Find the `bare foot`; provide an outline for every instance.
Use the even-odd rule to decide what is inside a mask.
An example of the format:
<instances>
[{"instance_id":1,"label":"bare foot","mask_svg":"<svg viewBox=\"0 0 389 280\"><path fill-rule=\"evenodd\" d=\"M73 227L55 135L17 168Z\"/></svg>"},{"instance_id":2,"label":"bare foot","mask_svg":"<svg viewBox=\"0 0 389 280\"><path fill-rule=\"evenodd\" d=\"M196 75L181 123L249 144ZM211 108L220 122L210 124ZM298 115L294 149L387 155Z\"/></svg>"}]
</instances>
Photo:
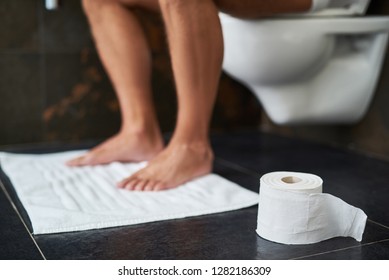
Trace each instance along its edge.
<instances>
[{"instance_id":1,"label":"bare foot","mask_svg":"<svg viewBox=\"0 0 389 280\"><path fill-rule=\"evenodd\" d=\"M208 144L171 144L156 157L152 160L151 160L147 166L131 176L118 183L118 187L129 190L142 191L159 191L174 188L192 179L209 173L212 169L213 155L211 148Z\"/></svg>"},{"instance_id":2,"label":"bare foot","mask_svg":"<svg viewBox=\"0 0 389 280\"><path fill-rule=\"evenodd\" d=\"M147 136L143 133L125 133L121 132L105 141L82 156L69 161L65 164L69 166L76 166L95 165L111 163L115 161L126 162L137 162L149 160L156 156L156 155L162 151L164 145L161 135L154 137Z\"/></svg>"}]
</instances>

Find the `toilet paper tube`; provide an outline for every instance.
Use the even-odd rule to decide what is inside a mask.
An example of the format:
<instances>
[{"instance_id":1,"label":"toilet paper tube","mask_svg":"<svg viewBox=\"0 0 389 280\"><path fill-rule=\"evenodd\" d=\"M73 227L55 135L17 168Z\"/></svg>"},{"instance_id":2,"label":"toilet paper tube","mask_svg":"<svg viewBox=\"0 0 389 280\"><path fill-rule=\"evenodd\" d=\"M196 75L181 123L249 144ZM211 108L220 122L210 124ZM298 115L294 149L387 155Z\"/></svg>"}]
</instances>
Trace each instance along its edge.
<instances>
[{"instance_id":1,"label":"toilet paper tube","mask_svg":"<svg viewBox=\"0 0 389 280\"><path fill-rule=\"evenodd\" d=\"M258 215L257 234L265 239L279 243L288 244L309 244L318 242L335 237L353 237L358 241L362 241L362 236L365 228L367 217L365 213L361 210L348 204L342 200L332 195L322 193L323 180L319 177L312 174L293 172L273 172L263 175L260 182L259 204Z\"/></svg>"}]
</instances>

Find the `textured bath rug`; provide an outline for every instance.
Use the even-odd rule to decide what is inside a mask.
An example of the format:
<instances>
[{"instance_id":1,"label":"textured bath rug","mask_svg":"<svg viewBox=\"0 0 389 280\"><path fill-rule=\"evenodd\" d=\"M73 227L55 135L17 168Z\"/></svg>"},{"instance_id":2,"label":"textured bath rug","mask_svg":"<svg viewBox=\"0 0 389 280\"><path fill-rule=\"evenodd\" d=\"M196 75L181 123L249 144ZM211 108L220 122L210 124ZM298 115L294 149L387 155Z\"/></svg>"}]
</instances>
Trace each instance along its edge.
<instances>
[{"instance_id":1,"label":"textured bath rug","mask_svg":"<svg viewBox=\"0 0 389 280\"><path fill-rule=\"evenodd\" d=\"M35 155L0 153L0 162L3 170L9 178L31 221L34 234L42 234L66 232L129 225L230 211L251 206L258 203L258 194L247 190L217 175L213 174L202 177L171 190L156 192L134 192L118 189L115 183L145 166L147 163L127 164L115 162L104 166L86 167L68 167L63 163L85 152L82 150L62 153Z\"/></svg>"}]
</instances>

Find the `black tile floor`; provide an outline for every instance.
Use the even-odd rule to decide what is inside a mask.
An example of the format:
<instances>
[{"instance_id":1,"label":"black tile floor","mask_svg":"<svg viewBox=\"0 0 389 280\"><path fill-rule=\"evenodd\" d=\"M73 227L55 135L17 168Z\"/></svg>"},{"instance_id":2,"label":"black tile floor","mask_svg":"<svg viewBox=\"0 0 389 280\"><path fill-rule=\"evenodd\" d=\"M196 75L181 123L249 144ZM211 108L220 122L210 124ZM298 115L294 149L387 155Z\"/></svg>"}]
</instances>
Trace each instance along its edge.
<instances>
[{"instance_id":1,"label":"black tile floor","mask_svg":"<svg viewBox=\"0 0 389 280\"><path fill-rule=\"evenodd\" d=\"M2 189L0 193L0 259L185 259L389 259L389 216L388 212L389 198L389 163L343 150L302 141L251 131L217 135L213 135L212 140L216 155L215 172L251 190L258 192L260 176L270 171L295 171L315 173L324 179L324 191L337 196L349 203L364 210L369 218L362 242L360 243L351 238L336 238L310 245L291 246L274 243L258 237L255 232L256 225L257 207L252 207L236 211L219 214L116 228L69 233L34 236L27 216L5 175L1 173ZM72 147L60 145L2 149L15 152L51 152L83 147Z\"/></svg>"}]
</instances>

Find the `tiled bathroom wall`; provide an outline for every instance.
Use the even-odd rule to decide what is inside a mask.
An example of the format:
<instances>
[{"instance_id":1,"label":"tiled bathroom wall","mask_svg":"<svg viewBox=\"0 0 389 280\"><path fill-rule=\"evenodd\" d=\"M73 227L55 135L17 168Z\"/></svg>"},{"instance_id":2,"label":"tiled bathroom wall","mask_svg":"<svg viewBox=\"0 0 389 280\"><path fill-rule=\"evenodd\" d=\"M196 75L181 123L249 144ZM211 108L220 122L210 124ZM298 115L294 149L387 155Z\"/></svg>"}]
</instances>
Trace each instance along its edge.
<instances>
[{"instance_id":1,"label":"tiled bathroom wall","mask_svg":"<svg viewBox=\"0 0 389 280\"><path fill-rule=\"evenodd\" d=\"M0 0L0 146L30 143L55 142L76 142L92 139L100 139L110 136L118 130L120 123L119 107L112 87L103 69L94 47L87 22L81 8L81 0L62 0L62 7L57 11L45 11L44 0ZM389 158L389 81L389 58L387 56L377 93L367 116L358 124L346 126L311 126L297 127L277 126L271 123L252 94L241 85L223 74L212 123L213 131L227 131L243 128L257 128L279 134L343 146L384 157ZM163 132L173 131L175 120L176 102L168 53L163 25L158 15L139 11L137 13L146 31L154 58L153 71L153 84L155 103ZM368 14L389 14L389 2L385 0L373 0Z\"/></svg>"},{"instance_id":2,"label":"tiled bathroom wall","mask_svg":"<svg viewBox=\"0 0 389 280\"><path fill-rule=\"evenodd\" d=\"M0 0L0 146L18 144L42 142L76 142L91 139L102 139L115 133L120 125L120 116L118 104L114 91L97 55L85 16L81 7L81 0L62 0L61 8L57 11L47 11L44 7L44 0ZM141 11L136 11L147 33L154 60L153 69L153 85L155 102L162 130L168 132L173 130L175 121L176 102L171 70L163 24L158 15ZM214 130L228 130L240 127L258 127L260 120L260 107L253 95L236 82L223 75L212 124Z\"/></svg>"}]
</instances>

